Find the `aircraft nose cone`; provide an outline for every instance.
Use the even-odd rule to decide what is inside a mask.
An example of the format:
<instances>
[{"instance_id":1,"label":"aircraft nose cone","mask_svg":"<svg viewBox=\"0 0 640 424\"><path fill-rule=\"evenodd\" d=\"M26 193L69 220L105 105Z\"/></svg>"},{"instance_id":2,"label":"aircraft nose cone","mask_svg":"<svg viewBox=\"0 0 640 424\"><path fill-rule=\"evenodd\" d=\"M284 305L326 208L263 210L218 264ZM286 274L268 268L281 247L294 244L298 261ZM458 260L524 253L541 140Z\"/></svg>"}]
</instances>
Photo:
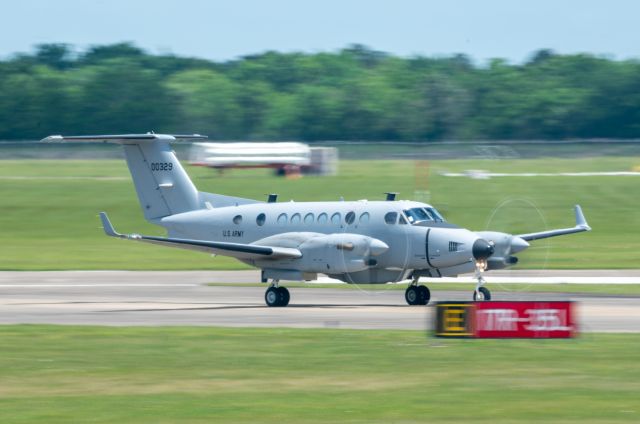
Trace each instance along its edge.
<instances>
[{"instance_id":1,"label":"aircraft nose cone","mask_svg":"<svg viewBox=\"0 0 640 424\"><path fill-rule=\"evenodd\" d=\"M473 257L477 260L484 260L489 258L494 252L494 246L490 244L490 243L483 239L477 239L474 243L472 247L472 253Z\"/></svg>"}]
</instances>

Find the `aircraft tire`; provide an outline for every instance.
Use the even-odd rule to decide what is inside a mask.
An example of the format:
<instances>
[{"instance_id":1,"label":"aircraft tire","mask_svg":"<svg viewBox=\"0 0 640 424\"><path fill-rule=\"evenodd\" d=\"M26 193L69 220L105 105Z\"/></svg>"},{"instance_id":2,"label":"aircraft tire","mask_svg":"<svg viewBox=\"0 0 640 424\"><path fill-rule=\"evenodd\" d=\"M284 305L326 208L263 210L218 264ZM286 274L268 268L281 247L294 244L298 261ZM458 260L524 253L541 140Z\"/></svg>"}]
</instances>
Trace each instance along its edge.
<instances>
[{"instance_id":1,"label":"aircraft tire","mask_svg":"<svg viewBox=\"0 0 640 424\"><path fill-rule=\"evenodd\" d=\"M487 301L491 300L491 294L489 290L485 287L481 287L476 291L474 291L473 298L474 301Z\"/></svg>"},{"instance_id":2,"label":"aircraft tire","mask_svg":"<svg viewBox=\"0 0 640 424\"><path fill-rule=\"evenodd\" d=\"M420 298L420 289L416 286L410 286L406 289L405 294L405 299L408 305L415 305L419 304Z\"/></svg>"},{"instance_id":3,"label":"aircraft tire","mask_svg":"<svg viewBox=\"0 0 640 424\"><path fill-rule=\"evenodd\" d=\"M287 288L283 287L278 287L279 303L278 307L279 306L283 306L281 307L287 306L290 300L290 294Z\"/></svg>"},{"instance_id":4,"label":"aircraft tire","mask_svg":"<svg viewBox=\"0 0 640 424\"><path fill-rule=\"evenodd\" d=\"M419 298L419 305L426 305L429 303L430 297L430 291L427 286L421 285L416 288L418 288Z\"/></svg>"},{"instance_id":5,"label":"aircraft tire","mask_svg":"<svg viewBox=\"0 0 640 424\"><path fill-rule=\"evenodd\" d=\"M265 303L270 307L276 307L281 306L280 303L282 295L281 295L279 290L275 287L270 287L266 290L265 295Z\"/></svg>"}]
</instances>

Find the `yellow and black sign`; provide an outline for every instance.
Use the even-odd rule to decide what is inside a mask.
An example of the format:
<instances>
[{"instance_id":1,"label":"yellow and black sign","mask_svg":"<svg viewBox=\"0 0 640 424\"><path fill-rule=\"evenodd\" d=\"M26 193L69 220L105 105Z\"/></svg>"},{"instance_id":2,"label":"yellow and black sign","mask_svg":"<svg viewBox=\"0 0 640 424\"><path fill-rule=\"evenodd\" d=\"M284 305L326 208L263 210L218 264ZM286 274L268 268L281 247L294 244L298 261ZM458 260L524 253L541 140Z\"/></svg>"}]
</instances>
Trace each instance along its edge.
<instances>
[{"instance_id":1,"label":"yellow and black sign","mask_svg":"<svg viewBox=\"0 0 640 424\"><path fill-rule=\"evenodd\" d=\"M439 337L474 337L474 332L473 326L474 318L474 312L475 306L473 302L440 302L436 304L436 317L435 334Z\"/></svg>"}]
</instances>

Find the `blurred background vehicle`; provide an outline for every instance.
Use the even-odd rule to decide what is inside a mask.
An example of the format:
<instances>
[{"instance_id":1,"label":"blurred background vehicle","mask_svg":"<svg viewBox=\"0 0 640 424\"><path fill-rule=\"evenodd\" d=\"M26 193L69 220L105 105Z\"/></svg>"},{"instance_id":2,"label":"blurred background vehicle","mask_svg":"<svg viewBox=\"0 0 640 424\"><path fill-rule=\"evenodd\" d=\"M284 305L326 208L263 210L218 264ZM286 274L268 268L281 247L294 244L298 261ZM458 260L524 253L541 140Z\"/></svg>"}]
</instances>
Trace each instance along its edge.
<instances>
[{"instance_id":1,"label":"blurred background vehicle","mask_svg":"<svg viewBox=\"0 0 640 424\"><path fill-rule=\"evenodd\" d=\"M192 144L190 152L189 164L197 166L203 166L220 170L232 168L274 168L276 175L284 176L295 176L301 173L319 175L335 175L337 171L337 163L338 159L337 148L333 147L321 147L317 146L311 147L303 143L292 142L262 143L237 143L213 143L201 142Z\"/></svg>"}]
</instances>

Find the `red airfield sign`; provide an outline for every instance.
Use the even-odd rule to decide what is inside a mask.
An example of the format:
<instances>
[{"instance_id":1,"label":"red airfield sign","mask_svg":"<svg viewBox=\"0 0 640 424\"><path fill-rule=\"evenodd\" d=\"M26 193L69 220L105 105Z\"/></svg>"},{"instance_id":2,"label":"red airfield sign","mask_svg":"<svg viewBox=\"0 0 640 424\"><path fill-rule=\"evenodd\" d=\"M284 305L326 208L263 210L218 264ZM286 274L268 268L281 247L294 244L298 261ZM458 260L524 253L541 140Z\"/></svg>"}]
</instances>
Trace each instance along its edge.
<instances>
[{"instance_id":1,"label":"red airfield sign","mask_svg":"<svg viewBox=\"0 0 640 424\"><path fill-rule=\"evenodd\" d=\"M506 337L525 338L572 338L577 330L573 314L573 303L568 301L541 302L537 301L524 301L520 302L506 301L489 301L485 302L476 302L475 311L474 335L478 338L502 338Z\"/></svg>"},{"instance_id":2,"label":"red airfield sign","mask_svg":"<svg viewBox=\"0 0 640 424\"><path fill-rule=\"evenodd\" d=\"M436 335L443 337L505 338L570 338L575 336L578 330L574 315L574 303L569 301L484 301L480 302L439 302L436 306Z\"/></svg>"}]
</instances>

